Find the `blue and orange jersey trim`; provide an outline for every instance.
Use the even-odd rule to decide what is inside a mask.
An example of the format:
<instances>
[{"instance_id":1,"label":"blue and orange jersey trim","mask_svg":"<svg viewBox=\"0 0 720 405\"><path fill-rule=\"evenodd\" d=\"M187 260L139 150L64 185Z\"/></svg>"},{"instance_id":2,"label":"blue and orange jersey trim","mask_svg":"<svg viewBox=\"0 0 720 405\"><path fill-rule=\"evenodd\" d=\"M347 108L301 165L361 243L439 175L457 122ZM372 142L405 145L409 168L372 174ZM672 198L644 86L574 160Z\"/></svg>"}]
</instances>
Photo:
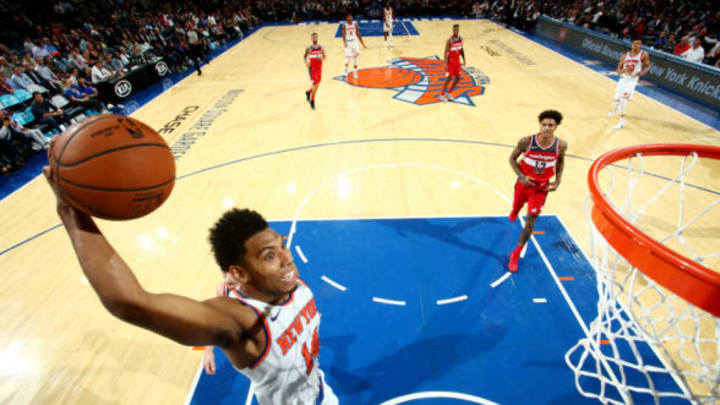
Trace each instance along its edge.
<instances>
[{"instance_id":1,"label":"blue and orange jersey trim","mask_svg":"<svg viewBox=\"0 0 720 405\"><path fill-rule=\"evenodd\" d=\"M245 300L243 295L237 287L236 289L232 290L229 296L237 300L244 305L252 309L262 322L262 325L265 336L265 347L261 353L248 367L249 369L253 369L260 365L267 356L272 344L272 337L268 323L265 315L254 306Z\"/></svg>"}]
</instances>

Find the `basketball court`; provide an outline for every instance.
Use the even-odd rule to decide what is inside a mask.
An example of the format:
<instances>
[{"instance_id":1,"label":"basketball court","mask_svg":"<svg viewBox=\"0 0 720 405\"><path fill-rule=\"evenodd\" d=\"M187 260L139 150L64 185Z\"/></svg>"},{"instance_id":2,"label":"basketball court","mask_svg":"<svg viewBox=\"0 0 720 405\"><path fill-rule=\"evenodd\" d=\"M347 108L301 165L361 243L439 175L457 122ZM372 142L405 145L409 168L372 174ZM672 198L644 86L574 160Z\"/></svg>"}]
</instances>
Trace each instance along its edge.
<instances>
[{"instance_id":1,"label":"basketball court","mask_svg":"<svg viewBox=\"0 0 720 405\"><path fill-rule=\"evenodd\" d=\"M395 30L395 48L385 48L372 23L360 23L367 49L360 52L358 78L343 76L344 54L337 24L264 27L210 62L201 76L191 75L137 109L132 116L161 131L176 158L177 180L171 198L151 216L128 222L97 222L147 290L210 298L221 277L207 243L209 226L229 207L249 207L259 211L288 239L301 275L314 292L322 317L320 365L342 404L431 404L600 403L580 395L564 354L587 334L597 313L598 289L590 260L591 236L586 213L587 173L593 161L608 150L644 143L673 142L720 146L717 114L681 101L672 108L663 103L668 96L650 87L641 88L629 104L627 128L613 131L616 120L607 117L616 83L613 76L575 55L566 55L488 20L408 20ZM5 231L0 238L0 267L6 271L0 295L3 304L0 349L0 403L165 404L253 403L251 386L216 349L218 375L208 376L198 368L203 354L120 322L105 311L84 277L55 211L51 191L40 177L0 201L0 215ZM569 142L562 185L548 199L517 274L506 273L507 257L519 238L521 224L507 221L515 179L507 159L519 138L538 131L537 114L552 107L566 116L556 134ZM703 158L683 182L685 216L693 217L719 198L720 163ZM454 22L459 23L468 63L451 103L436 99L443 82L440 58ZM305 100L309 77L300 56L316 31L328 54L314 112ZM677 175L681 160L648 159L632 204L641 203ZM677 223L678 197L663 195L637 224L652 233L672 232ZM693 249L707 253L718 250L720 214L716 209L705 213L700 227L683 235ZM670 377L655 382L662 391L681 392L684 388ZM649 346L640 346L641 355L650 365L663 362ZM619 184L633 177L622 163L613 169ZM713 255L704 264L717 270L718 258ZM652 403L649 396L638 394L634 403ZM590 381L582 382L588 392L601 388ZM608 391L607 396L622 402L622 394ZM663 404L690 402L670 397Z\"/></svg>"}]
</instances>

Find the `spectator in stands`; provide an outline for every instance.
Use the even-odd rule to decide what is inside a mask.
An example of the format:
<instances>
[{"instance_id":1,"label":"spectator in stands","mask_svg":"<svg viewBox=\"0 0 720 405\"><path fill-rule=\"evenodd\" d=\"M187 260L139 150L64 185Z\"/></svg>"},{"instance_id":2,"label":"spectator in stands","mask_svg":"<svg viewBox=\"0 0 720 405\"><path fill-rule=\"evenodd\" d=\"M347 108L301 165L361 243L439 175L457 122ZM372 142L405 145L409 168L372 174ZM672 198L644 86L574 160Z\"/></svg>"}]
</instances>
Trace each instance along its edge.
<instances>
[{"instance_id":1,"label":"spectator in stands","mask_svg":"<svg viewBox=\"0 0 720 405\"><path fill-rule=\"evenodd\" d=\"M52 83L46 80L28 63L23 63L24 73L26 75L37 85L43 88L47 91L54 90L59 91L59 87ZM33 91L33 88L25 88L29 91Z\"/></svg>"},{"instance_id":2,"label":"spectator in stands","mask_svg":"<svg viewBox=\"0 0 720 405\"><path fill-rule=\"evenodd\" d=\"M106 81L111 79L116 76L116 75L104 66L102 61L98 60L92 68L91 73L91 80L93 84Z\"/></svg>"},{"instance_id":3,"label":"spectator in stands","mask_svg":"<svg viewBox=\"0 0 720 405\"><path fill-rule=\"evenodd\" d=\"M15 67L16 66L21 66L21 62L17 54L15 53L10 53L8 57L9 64L11 69Z\"/></svg>"},{"instance_id":4,"label":"spectator in stands","mask_svg":"<svg viewBox=\"0 0 720 405\"><path fill-rule=\"evenodd\" d=\"M39 56L39 57L43 58L51 54L44 48L42 43L40 40L36 40L31 52L32 52L33 59Z\"/></svg>"},{"instance_id":5,"label":"spectator in stands","mask_svg":"<svg viewBox=\"0 0 720 405\"><path fill-rule=\"evenodd\" d=\"M37 151L47 149L49 145L49 139L45 138L41 131L34 129L29 129L13 121L10 117L8 113L4 111L0 111L0 119L2 122L2 126L0 129L0 138L4 137L8 139L12 139L18 141L19 143L33 151Z\"/></svg>"},{"instance_id":6,"label":"spectator in stands","mask_svg":"<svg viewBox=\"0 0 720 405\"><path fill-rule=\"evenodd\" d=\"M107 108L112 109L116 107L116 106L110 103L103 95L99 93L97 88L91 83L86 80L84 76L78 76L78 85L77 87L80 91L89 96L90 99L96 99L105 104ZM117 108L124 108L124 105L118 103Z\"/></svg>"},{"instance_id":7,"label":"spectator in stands","mask_svg":"<svg viewBox=\"0 0 720 405\"><path fill-rule=\"evenodd\" d=\"M2 73L6 78L11 76L13 73L12 66L5 57L0 56L0 73Z\"/></svg>"},{"instance_id":8,"label":"spectator in stands","mask_svg":"<svg viewBox=\"0 0 720 405\"><path fill-rule=\"evenodd\" d=\"M68 58L68 62L71 68L76 68L81 70L85 68L88 64L87 60L81 55L78 48L74 48L70 51L70 55Z\"/></svg>"},{"instance_id":9,"label":"spectator in stands","mask_svg":"<svg viewBox=\"0 0 720 405\"><path fill-rule=\"evenodd\" d=\"M119 69L116 69L116 65L113 64L113 60L111 55L109 54L105 54L102 60L102 66L112 73L114 77L120 76L124 74L124 70L121 66Z\"/></svg>"},{"instance_id":10,"label":"spectator in stands","mask_svg":"<svg viewBox=\"0 0 720 405\"><path fill-rule=\"evenodd\" d=\"M185 67L184 62L187 56L185 53L184 49L172 40L169 40L167 44L164 49L164 54L166 59L169 64L170 68L176 73L182 71Z\"/></svg>"},{"instance_id":11,"label":"spectator in stands","mask_svg":"<svg viewBox=\"0 0 720 405\"><path fill-rule=\"evenodd\" d=\"M23 43L23 47L26 52L32 53L32 51L35 46L35 45L31 39L32 38L27 37L24 41Z\"/></svg>"},{"instance_id":12,"label":"spectator in stands","mask_svg":"<svg viewBox=\"0 0 720 405\"><path fill-rule=\"evenodd\" d=\"M22 60L20 64L24 66L25 64L29 64L30 68L34 69L36 65L36 63L31 53L27 53L23 55Z\"/></svg>"},{"instance_id":13,"label":"spectator in stands","mask_svg":"<svg viewBox=\"0 0 720 405\"><path fill-rule=\"evenodd\" d=\"M41 44L43 48L49 55L47 56L50 56L55 57L60 55L60 53L56 47L52 44L51 43L49 38L47 37L43 37L41 41Z\"/></svg>"},{"instance_id":14,"label":"spectator in stands","mask_svg":"<svg viewBox=\"0 0 720 405\"><path fill-rule=\"evenodd\" d=\"M55 106L43 97L42 93L36 92L32 94L34 100L31 106L31 110L36 119L39 124L46 125L52 130L56 129L65 130L62 125L64 118L64 112L59 108Z\"/></svg>"},{"instance_id":15,"label":"spectator in stands","mask_svg":"<svg viewBox=\"0 0 720 405\"><path fill-rule=\"evenodd\" d=\"M132 51L130 55L130 60L132 65L142 65L146 63L146 58L143 49L141 49L140 45L136 44L132 46Z\"/></svg>"},{"instance_id":16,"label":"spectator in stands","mask_svg":"<svg viewBox=\"0 0 720 405\"><path fill-rule=\"evenodd\" d=\"M120 53L116 51L116 52L113 53L113 57L111 58L110 65L111 65L113 70L117 72L126 72L126 68L130 63L130 61L126 59L125 60L121 57Z\"/></svg>"},{"instance_id":17,"label":"spectator in stands","mask_svg":"<svg viewBox=\"0 0 720 405\"><path fill-rule=\"evenodd\" d=\"M69 69L69 68L65 62L59 57L54 58L50 56L49 56L44 59L45 64L49 67L55 66L56 69L63 73L68 73Z\"/></svg>"},{"instance_id":18,"label":"spectator in stands","mask_svg":"<svg viewBox=\"0 0 720 405\"><path fill-rule=\"evenodd\" d=\"M662 50L666 48L668 44L667 31L662 31L654 42L652 46L655 49Z\"/></svg>"},{"instance_id":19,"label":"spectator in stands","mask_svg":"<svg viewBox=\"0 0 720 405\"><path fill-rule=\"evenodd\" d=\"M702 46L701 47L701 42L699 38L695 38L692 42L692 47L681 54L681 57L689 61L697 63L702 63L705 56L705 52Z\"/></svg>"},{"instance_id":20,"label":"spectator in stands","mask_svg":"<svg viewBox=\"0 0 720 405\"><path fill-rule=\"evenodd\" d=\"M53 71L46 65L44 60L40 57L36 57L36 65L35 70L42 79L47 82L51 84L54 88L59 89L61 85L61 81ZM49 56L45 58L51 58Z\"/></svg>"},{"instance_id":21,"label":"spectator in stands","mask_svg":"<svg viewBox=\"0 0 720 405\"><path fill-rule=\"evenodd\" d=\"M15 66L13 69L13 74L8 80L8 84L14 89L23 89L27 90L28 86L34 85L35 83L28 75L24 73L22 68L19 66Z\"/></svg>"},{"instance_id":22,"label":"spectator in stands","mask_svg":"<svg viewBox=\"0 0 720 405\"><path fill-rule=\"evenodd\" d=\"M99 100L80 90L79 86L72 84L70 78L63 79L63 85L64 95L70 100L72 104L81 106L84 108L89 108L99 112L104 112L106 111Z\"/></svg>"},{"instance_id":23,"label":"spectator in stands","mask_svg":"<svg viewBox=\"0 0 720 405\"><path fill-rule=\"evenodd\" d=\"M674 46L673 50L673 54L680 56L685 52L691 48L691 47L687 38L684 38Z\"/></svg>"},{"instance_id":24,"label":"spectator in stands","mask_svg":"<svg viewBox=\"0 0 720 405\"><path fill-rule=\"evenodd\" d=\"M8 82L7 79L4 74L0 70L0 95L11 94L13 94L15 90L12 87Z\"/></svg>"},{"instance_id":25,"label":"spectator in stands","mask_svg":"<svg viewBox=\"0 0 720 405\"><path fill-rule=\"evenodd\" d=\"M9 131L1 134L7 136L7 138L0 136L0 174L5 175L16 171L23 167L26 159L22 157L11 141Z\"/></svg>"}]
</instances>

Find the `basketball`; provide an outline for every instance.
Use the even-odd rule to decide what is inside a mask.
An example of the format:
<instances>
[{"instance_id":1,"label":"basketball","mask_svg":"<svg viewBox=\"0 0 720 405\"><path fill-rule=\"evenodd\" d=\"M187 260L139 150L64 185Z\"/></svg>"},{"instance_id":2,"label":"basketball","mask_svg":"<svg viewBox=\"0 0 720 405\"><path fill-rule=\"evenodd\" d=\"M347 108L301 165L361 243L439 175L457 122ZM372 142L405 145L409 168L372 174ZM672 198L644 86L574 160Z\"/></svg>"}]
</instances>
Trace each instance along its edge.
<instances>
[{"instance_id":1,"label":"basketball","mask_svg":"<svg viewBox=\"0 0 720 405\"><path fill-rule=\"evenodd\" d=\"M71 126L56 138L50 151L50 161L61 196L78 210L99 218L114 220L127 220L141 217L150 213L163 204L173 189L175 178L175 163L168 145L158 133L147 125L133 118L111 114L95 115Z\"/></svg>"}]
</instances>

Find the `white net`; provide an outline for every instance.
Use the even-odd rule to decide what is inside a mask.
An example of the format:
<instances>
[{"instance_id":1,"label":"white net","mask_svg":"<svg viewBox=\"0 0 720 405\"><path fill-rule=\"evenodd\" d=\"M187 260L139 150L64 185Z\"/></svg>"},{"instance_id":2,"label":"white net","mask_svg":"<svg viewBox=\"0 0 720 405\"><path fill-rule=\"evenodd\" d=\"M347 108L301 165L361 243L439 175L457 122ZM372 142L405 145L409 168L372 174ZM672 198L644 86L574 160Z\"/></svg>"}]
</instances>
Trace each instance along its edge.
<instances>
[{"instance_id":1,"label":"white net","mask_svg":"<svg viewBox=\"0 0 720 405\"><path fill-rule=\"evenodd\" d=\"M590 219L592 202L589 197L586 205L591 236L591 261L597 272L598 314L589 327L589 333L567 352L565 360L574 373L577 388L582 395L610 404L671 404L680 403L719 404L720 397L720 320L711 314L689 303L661 286L631 265L609 245ZM598 185L615 210L640 230L679 253L717 271L717 261L720 256L720 208L720 197L717 193L693 184L712 184L713 172L716 180L720 164L712 159L700 159L694 155L674 157L665 156L645 157L641 155L604 168Z\"/></svg>"}]
</instances>

